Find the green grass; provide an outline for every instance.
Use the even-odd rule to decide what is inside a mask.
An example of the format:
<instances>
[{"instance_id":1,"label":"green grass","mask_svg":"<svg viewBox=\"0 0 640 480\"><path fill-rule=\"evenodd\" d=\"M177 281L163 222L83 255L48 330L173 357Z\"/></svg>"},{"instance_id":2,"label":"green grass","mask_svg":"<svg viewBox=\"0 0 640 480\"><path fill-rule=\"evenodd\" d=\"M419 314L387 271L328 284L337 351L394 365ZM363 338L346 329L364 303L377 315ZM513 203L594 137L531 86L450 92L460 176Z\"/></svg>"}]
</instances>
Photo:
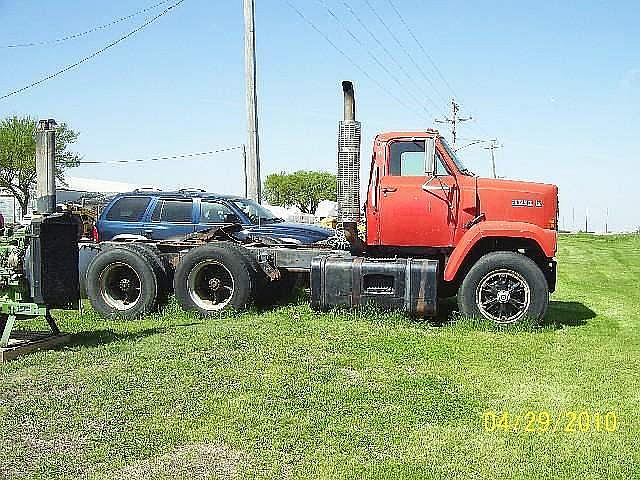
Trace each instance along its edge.
<instances>
[{"instance_id":1,"label":"green grass","mask_svg":"<svg viewBox=\"0 0 640 480\"><path fill-rule=\"evenodd\" d=\"M508 330L465 320L442 326L410 320L398 314L367 312L313 313L303 300L294 305L204 320L173 307L138 322L105 322L90 311L80 315L58 313L62 329L75 333L71 344L58 350L36 353L0 366L0 478L145 478L491 478L631 479L640 476L640 236L601 237L562 236L559 255L559 285L544 326ZM617 431L564 432L484 431L482 413L491 410L521 415L528 411L546 411L561 420L567 411L616 412Z\"/></svg>"}]
</instances>

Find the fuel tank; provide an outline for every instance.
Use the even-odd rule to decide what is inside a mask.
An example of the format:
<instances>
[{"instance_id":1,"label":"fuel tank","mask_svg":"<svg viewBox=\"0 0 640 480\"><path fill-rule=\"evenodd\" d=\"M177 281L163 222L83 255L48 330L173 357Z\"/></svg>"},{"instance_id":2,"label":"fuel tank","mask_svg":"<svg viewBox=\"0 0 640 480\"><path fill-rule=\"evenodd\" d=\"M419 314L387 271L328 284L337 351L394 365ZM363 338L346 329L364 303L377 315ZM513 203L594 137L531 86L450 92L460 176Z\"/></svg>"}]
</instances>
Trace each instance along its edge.
<instances>
[{"instance_id":1,"label":"fuel tank","mask_svg":"<svg viewBox=\"0 0 640 480\"><path fill-rule=\"evenodd\" d=\"M375 305L385 309L402 309L410 315L422 317L435 314L437 309L437 284L438 262L434 260L416 259L372 259L361 257L320 256L313 259L311 263L311 307L321 311L337 305L352 307L368 305Z\"/></svg>"}]
</instances>

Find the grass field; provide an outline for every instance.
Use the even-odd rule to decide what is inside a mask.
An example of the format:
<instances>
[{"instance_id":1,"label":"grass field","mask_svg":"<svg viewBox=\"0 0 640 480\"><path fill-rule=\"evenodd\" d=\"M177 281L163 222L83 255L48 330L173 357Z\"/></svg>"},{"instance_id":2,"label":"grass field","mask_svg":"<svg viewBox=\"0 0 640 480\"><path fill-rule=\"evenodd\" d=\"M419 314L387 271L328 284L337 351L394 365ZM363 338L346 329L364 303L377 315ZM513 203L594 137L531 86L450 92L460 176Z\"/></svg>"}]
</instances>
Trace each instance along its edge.
<instances>
[{"instance_id":1,"label":"grass field","mask_svg":"<svg viewBox=\"0 0 640 480\"><path fill-rule=\"evenodd\" d=\"M40 352L0 366L0 478L129 479L174 478L516 478L583 479L640 478L640 236L562 236L559 255L559 285L543 327L504 330L466 320L440 326L376 312L314 314L302 299L298 304L205 320L170 307L162 314L136 322L106 323L91 313L59 315L63 329L74 333L72 344L56 351ZM489 410L512 415L494 431L486 431L482 415ZM616 431L608 432L593 416L613 411L617 419ZM575 431L564 431L574 412L589 411L592 423L573 424ZM528 412L549 412L548 429L544 413L528 426Z\"/></svg>"}]
</instances>

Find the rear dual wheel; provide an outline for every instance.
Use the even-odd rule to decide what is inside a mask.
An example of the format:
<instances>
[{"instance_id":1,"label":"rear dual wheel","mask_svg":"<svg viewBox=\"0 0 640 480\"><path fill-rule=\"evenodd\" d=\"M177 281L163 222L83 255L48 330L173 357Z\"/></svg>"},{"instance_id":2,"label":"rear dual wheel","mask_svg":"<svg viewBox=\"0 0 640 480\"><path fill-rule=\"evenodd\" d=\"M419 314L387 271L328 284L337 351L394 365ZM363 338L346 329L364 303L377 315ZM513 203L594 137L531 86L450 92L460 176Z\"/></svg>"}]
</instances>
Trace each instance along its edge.
<instances>
[{"instance_id":1,"label":"rear dual wheel","mask_svg":"<svg viewBox=\"0 0 640 480\"><path fill-rule=\"evenodd\" d=\"M158 260L146 252L142 247L130 245L123 245L108 248L99 253L89 264L87 272L87 294L94 309L103 316L110 318L133 319L154 311L165 301L169 293L166 288L167 282L166 276Z\"/></svg>"},{"instance_id":2,"label":"rear dual wheel","mask_svg":"<svg viewBox=\"0 0 640 480\"><path fill-rule=\"evenodd\" d=\"M204 315L211 315L229 307L240 310L245 308L253 302L257 285L257 271L247 252L240 247L230 243L206 245L195 248L185 255L176 269L174 280L175 297L185 310L194 310Z\"/></svg>"}]
</instances>

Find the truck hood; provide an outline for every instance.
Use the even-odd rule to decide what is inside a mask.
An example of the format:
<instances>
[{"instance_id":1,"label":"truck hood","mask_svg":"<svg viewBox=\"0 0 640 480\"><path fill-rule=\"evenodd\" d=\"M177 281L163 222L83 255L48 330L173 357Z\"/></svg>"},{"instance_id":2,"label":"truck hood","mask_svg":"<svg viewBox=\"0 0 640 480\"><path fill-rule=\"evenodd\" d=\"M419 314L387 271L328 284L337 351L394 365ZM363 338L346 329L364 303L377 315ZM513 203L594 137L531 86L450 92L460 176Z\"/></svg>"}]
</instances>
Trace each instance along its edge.
<instances>
[{"instance_id":1,"label":"truck hood","mask_svg":"<svg viewBox=\"0 0 640 480\"><path fill-rule=\"evenodd\" d=\"M486 220L492 220L513 221L531 223L546 229L557 229L558 199L558 189L556 185L500 179L477 178L477 189L480 205L480 212L484 215Z\"/></svg>"},{"instance_id":2,"label":"truck hood","mask_svg":"<svg viewBox=\"0 0 640 480\"><path fill-rule=\"evenodd\" d=\"M289 222L281 222L279 223L272 223L260 225L248 226L245 230L249 235L258 237L262 236L276 238L286 243L293 243L310 244L327 239L335 235L335 231L314 225Z\"/></svg>"}]
</instances>

